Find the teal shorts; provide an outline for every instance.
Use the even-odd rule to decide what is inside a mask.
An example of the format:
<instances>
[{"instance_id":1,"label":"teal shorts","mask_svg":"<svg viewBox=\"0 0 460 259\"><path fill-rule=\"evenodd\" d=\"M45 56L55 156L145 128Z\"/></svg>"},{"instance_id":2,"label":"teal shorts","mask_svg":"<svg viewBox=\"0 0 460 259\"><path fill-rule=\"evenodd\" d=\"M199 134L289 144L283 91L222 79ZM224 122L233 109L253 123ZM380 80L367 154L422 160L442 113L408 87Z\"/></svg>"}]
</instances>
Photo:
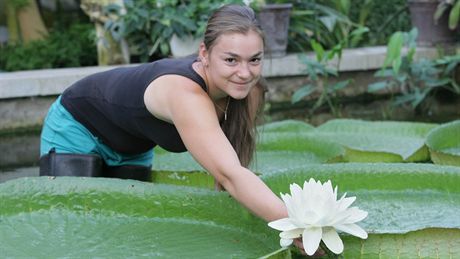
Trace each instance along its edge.
<instances>
[{"instance_id":1,"label":"teal shorts","mask_svg":"<svg viewBox=\"0 0 460 259\"><path fill-rule=\"evenodd\" d=\"M132 155L120 154L104 144L86 128L82 124L75 120L71 114L60 104L60 96L51 106L45 119L43 128L41 133L40 156L44 155L54 148L57 153L92 154L96 154L100 155L107 165L111 166L130 165L138 165L151 167L153 162L153 149L144 153Z\"/></svg>"}]
</instances>

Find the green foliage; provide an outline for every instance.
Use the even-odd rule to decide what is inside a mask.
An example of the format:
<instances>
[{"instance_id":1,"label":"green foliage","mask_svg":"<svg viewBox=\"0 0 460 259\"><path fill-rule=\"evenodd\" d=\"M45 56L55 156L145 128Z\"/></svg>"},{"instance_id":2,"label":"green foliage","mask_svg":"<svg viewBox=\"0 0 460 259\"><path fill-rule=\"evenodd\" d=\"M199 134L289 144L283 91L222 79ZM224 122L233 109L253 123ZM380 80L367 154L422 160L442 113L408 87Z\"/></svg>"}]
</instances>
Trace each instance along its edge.
<instances>
[{"instance_id":1,"label":"green foliage","mask_svg":"<svg viewBox=\"0 0 460 259\"><path fill-rule=\"evenodd\" d=\"M404 31L410 29L411 23L406 0L348 0L342 1L328 0L324 1L310 0L304 1L294 1L290 20L288 47L288 51L293 52L304 52L312 49L310 42L313 39L323 45L326 49L330 49L339 43L344 43L344 48L350 48L364 46L385 44L394 31ZM276 2L293 2L288 0ZM354 32L353 36L349 35Z\"/></svg>"},{"instance_id":2,"label":"green foliage","mask_svg":"<svg viewBox=\"0 0 460 259\"><path fill-rule=\"evenodd\" d=\"M312 48L311 41L314 40L323 46L327 49L333 48L340 43L345 48L355 47L360 44L364 34L367 30L363 23L352 22L348 16L351 9L350 6L351 2L347 0L343 1L335 1L330 0L326 1L294 1L291 13L289 32L288 51L303 52L307 51ZM363 17L366 17L365 13L368 9L362 9ZM280 1L282 2L291 2L293 1Z\"/></svg>"},{"instance_id":3,"label":"green foliage","mask_svg":"<svg viewBox=\"0 0 460 259\"><path fill-rule=\"evenodd\" d=\"M433 60L423 59L415 61L414 57L416 50L417 29L414 29L409 32L395 32L389 41L387 54L383 68L374 75L376 77L385 79L368 85L368 90L370 93L387 89L392 92L398 92L402 93L394 98L393 105L404 105L409 104L415 109L428 96L441 88L446 89L456 94L460 94L460 88L455 78L455 70L460 61L460 55L451 56L447 56ZM403 46L407 46L407 52L402 54ZM393 69L386 69L390 64Z\"/></svg>"},{"instance_id":4,"label":"green foliage","mask_svg":"<svg viewBox=\"0 0 460 259\"><path fill-rule=\"evenodd\" d=\"M353 8L351 8L349 16L350 20L357 22L364 25L369 28L369 32L364 37L362 44L366 46L383 45L387 43L392 34L396 31L407 31L411 29L411 23L407 0L374 0L370 1L356 0L351 1ZM366 14L365 19L363 19L363 14ZM363 8L368 10L363 12Z\"/></svg>"},{"instance_id":5,"label":"green foliage","mask_svg":"<svg viewBox=\"0 0 460 259\"><path fill-rule=\"evenodd\" d=\"M21 9L22 8L26 7L29 3L29 0L7 0L9 5L10 3L16 11Z\"/></svg>"},{"instance_id":6,"label":"green foliage","mask_svg":"<svg viewBox=\"0 0 460 259\"><path fill-rule=\"evenodd\" d=\"M153 55L164 57L170 55L169 41L174 34L180 37L191 36L198 38L202 37L204 32L207 21L212 12L222 5L229 3L242 3L242 0L227 0L223 1L211 0L200 1L196 0L141 0L137 1L129 0L125 2L126 14L121 14L119 6L113 5L108 5L105 11L116 14L117 19L109 20L105 23L105 27L111 32L115 40L126 38L133 51L141 57L141 61L146 61Z\"/></svg>"},{"instance_id":7,"label":"green foliage","mask_svg":"<svg viewBox=\"0 0 460 259\"><path fill-rule=\"evenodd\" d=\"M300 60L306 65L306 70L310 82L295 91L291 98L291 102L294 103L298 102L302 99L311 95L316 92L319 96L316 100L312 108L309 111L311 115L313 113L324 104L327 103L333 114L338 115L334 102L334 99L338 91L345 88L350 84L351 80L345 80L333 83L329 83L329 78L333 76L338 76L338 68L340 64L341 57L344 44L343 42L335 46L330 50L326 51L321 44L312 39L311 43L316 55L316 61L303 54L299 55ZM335 57L337 60L337 68L331 68L330 63Z\"/></svg>"},{"instance_id":8,"label":"green foliage","mask_svg":"<svg viewBox=\"0 0 460 259\"><path fill-rule=\"evenodd\" d=\"M76 24L66 28L56 28L50 32L49 36L45 40L39 41L35 41L25 44L2 46L0 48L0 70L11 71L50 68L75 67L97 65L97 59L96 46L94 40L94 29L92 25L88 24Z\"/></svg>"}]
</instances>

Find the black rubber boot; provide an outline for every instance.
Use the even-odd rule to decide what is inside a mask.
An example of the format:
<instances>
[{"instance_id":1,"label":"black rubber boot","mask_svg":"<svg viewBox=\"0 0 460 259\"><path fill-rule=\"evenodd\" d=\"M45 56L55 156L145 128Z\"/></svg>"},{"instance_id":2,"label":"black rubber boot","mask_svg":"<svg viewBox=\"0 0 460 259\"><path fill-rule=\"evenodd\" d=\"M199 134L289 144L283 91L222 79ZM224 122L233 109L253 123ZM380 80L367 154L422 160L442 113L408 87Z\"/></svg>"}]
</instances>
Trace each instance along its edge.
<instances>
[{"instance_id":1,"label":"black rubber boot","mask_svg":"<svg viewBox=\"0 0 460 259\"><path fill-rule=\"evenodd\" d=\"M123 165L121 166L105 166L104 170L103 171L103 177L114 178L126 179L130 179L148 182L151 182L151 167L148 167L136 165Z\"/></svg>"},{"instance_id":2,"label":"black rubber boot","mask_svg":"<svg viewBox=\"0 0 460 259\"><path fill-rule=\"evenodd\" d=\"M94 177L101 177L102 175L103 161L99 155L91 154L80 154L58 153L55 152L54 148L47 154L42 156L39 163L40 167L39 172L40 176L71 176Z\"/></svg>"}]
</instances>

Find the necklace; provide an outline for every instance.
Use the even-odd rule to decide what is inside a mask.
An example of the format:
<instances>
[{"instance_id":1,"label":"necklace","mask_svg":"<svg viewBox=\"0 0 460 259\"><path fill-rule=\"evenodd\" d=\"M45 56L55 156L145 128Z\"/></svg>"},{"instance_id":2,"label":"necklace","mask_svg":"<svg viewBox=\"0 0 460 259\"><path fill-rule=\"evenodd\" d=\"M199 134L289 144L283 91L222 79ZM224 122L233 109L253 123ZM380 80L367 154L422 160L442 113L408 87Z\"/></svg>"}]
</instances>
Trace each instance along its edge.
<instances>
[{"instance_id":1,"label":"necklace","mask_svg":"<svg viewBox=\"0 0 460 259\"><path fill-rule=\"evenodd\" d=\"M230 96L228 96L227 99L225 110L220 107L216 102L215 105L218 109L224 113L224 121L228 120L227 119L227 113L230 101Z\"/></svg>"}]
</instances>

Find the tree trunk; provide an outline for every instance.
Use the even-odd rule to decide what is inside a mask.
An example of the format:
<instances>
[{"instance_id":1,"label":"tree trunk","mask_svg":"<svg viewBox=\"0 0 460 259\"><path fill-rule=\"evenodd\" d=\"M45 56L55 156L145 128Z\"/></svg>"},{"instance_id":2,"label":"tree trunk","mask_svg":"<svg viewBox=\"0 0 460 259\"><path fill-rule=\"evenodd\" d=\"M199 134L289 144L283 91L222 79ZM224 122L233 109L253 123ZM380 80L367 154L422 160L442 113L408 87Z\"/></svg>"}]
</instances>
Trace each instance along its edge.
<instances>
[{"instance_id":1,"label":"tree trunk","mask_svg":"<svg viewBox=\"0 0 460 259\"><path fill-rule=\"evenodd\" d=\"M19 29L19 26L16 15L16 9L15 9L11 0L6 0L6 4L5 2L6 8L7 23L8 33L8 44L13 45L21 41Z\"/></svg>"},{"instance_id":2,"label":"tree trunk","mask_svg":"<svg viewBox=\"0 0 460 259\"><path fill-rule=\"evenodd\" d=\"M35 40L42 40L47 37L48 33L42 18L35 0L29 0L27 5L19 10L17 10L17 14L20 28L21 32L22 40L25 43Z\"/></svg>"},{"instance_id":3,"label":"tree trunk","mask_svg":"<svg viewBox=\"0 0 460 259\"><path fill-rule=\"evenodd\" d=\"M81 0L81 9L88 15L95 24L97 39L98 62L99 66L121 64L128 64L130 55L128 46L125 39L118 41L114 40L110 32L104 28L104 23L110 18L104 14L103 9L107 4L119 4L122 8L121 14L125 12L123 0Z\"/></svg>"},{"instance_id":4,"label":"tree trunk","mask_svg":"<svg viewBox=\"0 0 460 259\"><path fill-rule=\"evenodd\" d=\"M111 65L122 64L129 64L129 53L127 53L128 47L125 40L121 38L120 42L115 41L109 31L105 30L104 25L98 22L95 23L96 29L97 41L98 63L99 66Z\"/></svg>"}]
</instances>

